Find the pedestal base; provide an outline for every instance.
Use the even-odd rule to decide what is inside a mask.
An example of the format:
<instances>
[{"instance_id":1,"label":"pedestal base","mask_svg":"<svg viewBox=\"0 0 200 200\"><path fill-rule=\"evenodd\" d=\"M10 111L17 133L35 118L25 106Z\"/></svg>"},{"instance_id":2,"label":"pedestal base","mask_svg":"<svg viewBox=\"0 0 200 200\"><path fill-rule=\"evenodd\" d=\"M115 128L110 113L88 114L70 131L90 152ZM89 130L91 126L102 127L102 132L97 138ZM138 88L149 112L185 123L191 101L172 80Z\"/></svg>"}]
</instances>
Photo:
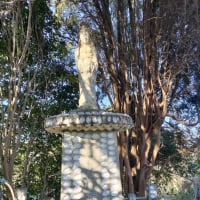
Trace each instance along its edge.
<instances>
[{"instance_id":1,"label":"pedestal base","mask_svg":"<svg viewBox=\"0 0 200 200\"><path fill-rule=\"evenodd\" d=\"M48 132L55 133L59 133L63 134L63 144L61 184L61 200L122 200L122 192L119 168L119 160L117 149L117 142L116 133L119 131L123 131L132 127L133 123L131 117L125 114L119 113L105 112L101 110L76 110L69 113L50 117L45 120L45 128Z\"/></svg>"},{"instance_id":2,"label":"pedestal base","mask_svg":"<svg viewBox=\"0 0 200 200\"><path fill-rule=\"evenodd\" d=\"M64 133L63 144L62 166L61 195L61 200L73 200L77 199L82 200L122 200L121 190L122 192L119 168L119 163L117 149L116 132L104 132L102 133Z\"/></svg>"}]
</instances>

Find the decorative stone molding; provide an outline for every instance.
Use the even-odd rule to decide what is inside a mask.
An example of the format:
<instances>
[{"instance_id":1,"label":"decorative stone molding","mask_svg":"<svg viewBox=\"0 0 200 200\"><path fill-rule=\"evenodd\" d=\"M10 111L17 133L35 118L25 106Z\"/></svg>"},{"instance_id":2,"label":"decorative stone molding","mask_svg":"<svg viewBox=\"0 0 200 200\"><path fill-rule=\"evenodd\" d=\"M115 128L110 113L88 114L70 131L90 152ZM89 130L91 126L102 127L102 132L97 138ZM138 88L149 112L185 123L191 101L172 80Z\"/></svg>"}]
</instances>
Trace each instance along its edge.
<instances>
[{"instance_id":1,"label":"decorative stone molding","mask_svg":"<svg viewBox=\"0 0 200 200\"><path fill-rule=\"evenodd\" d=\"M125 114L119 113L107 112L99 110L91 111L82 111L76 110L78 111L73 111L69 113L65 114L58 115L47 118L44 125L46 130L51 133L55 133L72 132L74 131L79 132L83 132L88 131L92 132L107 131L120 131L124 130L129 129L132 127L132 121L131 117Z\"/></svg>"}]
</instances>

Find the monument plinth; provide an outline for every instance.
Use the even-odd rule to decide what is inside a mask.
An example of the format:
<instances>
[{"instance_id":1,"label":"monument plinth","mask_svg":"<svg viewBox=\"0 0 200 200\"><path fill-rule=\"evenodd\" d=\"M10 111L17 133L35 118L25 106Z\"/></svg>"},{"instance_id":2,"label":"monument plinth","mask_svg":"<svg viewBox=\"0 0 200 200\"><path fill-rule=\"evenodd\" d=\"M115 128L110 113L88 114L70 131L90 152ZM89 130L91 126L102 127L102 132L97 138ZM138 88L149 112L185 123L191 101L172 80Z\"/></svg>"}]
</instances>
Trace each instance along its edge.
<instances>
[{"instance_id":1,"label":"monument plinth","mask_svg":"<svg viewBox=\"0 0 200 200\"><path fill-rule=\"evenodd\" d=\"M119 159L117 149L117 141L116 132L128 129L132 127L132 120L130 116L120 113L107 112L98 109L96 102L95 86L97 69L98 64L97 60L96 51L90 37L88 26L82 23L79 34L79 43L76 49L75 55L79 73L79 88L80 93L79 104L79 109L67 113L49 117L45 121L45 129L51 133L59 133L63 134L62 151L61 187L61 200L122 200L122 192L119 168Z\"/></svg>"},{"instance_id":2,"label":"monument plinth","mask_svg":"<svg viewBox=\"0 0 200 200\"><path fill-rule=\"evenodd\" d=\"M132 124L131 118L127 115L118 113L113 113L101 111L87 110L89 111L75 111L65 114L49 117L45 122L45 128L48 132L55 133L63 133L62 162L62 179L61 184L62 188L61 195L61 200L71 199L70 200L76 199L93 200L122 200L121 191L122 191L120 178L117 147L116 132L120 130L124 130L128 128L131 128Z\"/></svg>"}]
</instances>

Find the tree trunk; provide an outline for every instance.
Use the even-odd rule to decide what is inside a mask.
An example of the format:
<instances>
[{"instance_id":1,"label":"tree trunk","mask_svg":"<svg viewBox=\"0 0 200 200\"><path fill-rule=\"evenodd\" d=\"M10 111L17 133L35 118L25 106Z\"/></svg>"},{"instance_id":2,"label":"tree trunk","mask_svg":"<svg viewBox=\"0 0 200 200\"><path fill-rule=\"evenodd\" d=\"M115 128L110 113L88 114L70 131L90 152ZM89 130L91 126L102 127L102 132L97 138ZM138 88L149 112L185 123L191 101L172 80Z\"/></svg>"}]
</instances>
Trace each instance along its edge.
<instances>
[{"instance_id":1,"label":"tree trunk","mask_svg":"<svg viewBox=\"0 0 200 200\"><path fill-rule=\"evenodd\" d=\"M163 48L163 43L170 43L171 38L166 42L167 34L163 32L167 19L166 15L168 6L171 10L171 4L167 1L153 1L149 0L139 1L123 1L118 0L114 3L106 0L92 0L94 8L91 8L90 13L87 6L85 6L87 13L99 28L102 39L100 47L100 51L104 58L101 61L102 66L101 71L107 75L108 79L103 83L106 94L107 92L111 100L111 105L114 111L126 113L132 117L134 124L133 129L127 134L119 135L118 139L120 158L121 173L125 175L127 182L125 191L134 192L140 196L144 196L145 192L160 146L160 130L164 119L167 113L168 99L171 94L174 99L174 93L171 93L173 82L182 66L175 69L174 65L177 61L175 54L169 58L169 44L166 45L166 49ZM167 24L172 28L176 24L176 20ZM172 34L177 35L175 30ZM161 50L163 54L161 58Z\"/></svg>"}]
</instances>

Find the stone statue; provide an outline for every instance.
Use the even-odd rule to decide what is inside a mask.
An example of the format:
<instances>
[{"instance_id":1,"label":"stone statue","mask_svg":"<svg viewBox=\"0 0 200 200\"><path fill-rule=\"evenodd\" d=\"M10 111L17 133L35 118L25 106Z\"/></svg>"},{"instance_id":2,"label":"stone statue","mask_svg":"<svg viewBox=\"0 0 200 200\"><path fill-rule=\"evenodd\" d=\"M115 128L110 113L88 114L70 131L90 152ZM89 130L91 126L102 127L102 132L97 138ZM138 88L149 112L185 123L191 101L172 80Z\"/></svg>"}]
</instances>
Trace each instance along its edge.
<instances>
[{"instance_id":1,"label":"stone statue","mask_svg":"<svg viewBox=\"0 0 200 200\"><path fill-rule=\"evenodd\" d=\"M85 22L80 25L79 36L79 42L76 48L75 53L75 58L78 69L79 77L79 90L80 94L79 101L79 109L88 110L98 109L98 107L96 101L96 93L95 89L97 73L98 65L97 55L95 46L91 39L90 35L90 31L88 26Z\"/></svg>"}]
</instances>

